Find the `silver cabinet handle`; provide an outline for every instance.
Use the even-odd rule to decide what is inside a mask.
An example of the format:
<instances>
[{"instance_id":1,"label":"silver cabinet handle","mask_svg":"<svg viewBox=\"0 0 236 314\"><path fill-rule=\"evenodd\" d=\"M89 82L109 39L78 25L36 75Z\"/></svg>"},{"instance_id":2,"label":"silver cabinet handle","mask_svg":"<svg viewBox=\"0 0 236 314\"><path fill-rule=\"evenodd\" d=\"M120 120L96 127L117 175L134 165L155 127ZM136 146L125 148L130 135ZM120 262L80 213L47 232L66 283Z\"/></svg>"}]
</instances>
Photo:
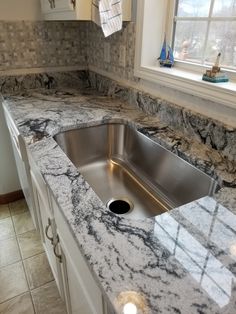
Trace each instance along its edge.
<instances>
[{"instance_id":1,"label":"silver cabinet handle","mask_svg":"<svg viewBox=\"0 0 236 314\"><path fill-rule=\"evenodd\" d=\"M51 221L49 217L48 219L48 224L45 228L45 234L47 238L47 239L51 241L51 244L53 244L53 237L50 237L48 234L49 229L51 226Z\"/></svg>"},{"instance_id":2,"label":"silver cabinet handle","mask_svg":"<svg viewBox=\"0 0 236 314\"><path fill-rule=\"evenodd\" d=\"M50 5L50 8L53 9L55 8L55 0L48 0Z\"/></svg>"},{"instance_id":3,"label":"silver cabinet handle","mask_svg":"<svg viewBox=\"0 0 236 314\"><path fill-rule=\"evenodd\" d=\"M62 255L57 253L57 246L59 243L59 237L57 234L56 242L53 246L54 255L58 258L60 263L62 263Z\"/></svg>"},{"instance_id":4,"label":"silver cabinet handle","mask_svg":"<svg viewBox=\"0 0 236 314\"><path fill-rule=\"evenodd\" d=\"M74 10L76 6L76 0L71 0L71 3L73 7Z\"/></svg>"}]
</instances>

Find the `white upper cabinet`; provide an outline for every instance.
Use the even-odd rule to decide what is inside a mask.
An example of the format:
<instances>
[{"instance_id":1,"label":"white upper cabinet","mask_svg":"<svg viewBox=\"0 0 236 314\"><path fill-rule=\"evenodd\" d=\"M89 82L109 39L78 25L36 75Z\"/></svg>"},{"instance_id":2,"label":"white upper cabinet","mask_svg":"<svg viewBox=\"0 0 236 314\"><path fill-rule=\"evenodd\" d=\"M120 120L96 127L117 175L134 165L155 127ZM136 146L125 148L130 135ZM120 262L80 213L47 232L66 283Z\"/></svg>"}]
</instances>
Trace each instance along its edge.
<instances>
[{"instance_id":1,"label":"white upper cabinet","mask_svg":"<svg viewBox=\"0 0 236 314\"><path fill-rule=\"evenodd\" d=\"M73 11L74 9L75 2L72 0L41 0L42 10L44 13L53 12L69 11Z\"/></svg>"},{"instance_id":2,"label":"white upper cabinet","mask_svg":"<svg viewBox=\"0 0 236 314\"><path fill-rule=\"evenodd\" d=\"M44 20L91 20L91 8L92 0L41 0L41 8ZM123 0L123 21L131 21L131 4L132 0Z\"/></svg>"}]
</instances>

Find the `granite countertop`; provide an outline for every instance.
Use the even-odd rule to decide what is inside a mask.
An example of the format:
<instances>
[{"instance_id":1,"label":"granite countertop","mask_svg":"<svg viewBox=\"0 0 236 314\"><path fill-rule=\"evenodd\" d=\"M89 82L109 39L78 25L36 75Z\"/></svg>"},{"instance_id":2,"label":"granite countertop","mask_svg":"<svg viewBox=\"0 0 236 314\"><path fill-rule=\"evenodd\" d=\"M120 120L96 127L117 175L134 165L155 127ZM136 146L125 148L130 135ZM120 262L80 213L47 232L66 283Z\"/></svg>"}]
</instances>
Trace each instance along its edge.
<instances>
[{"instance_id":1,"label":"granite countertop","mask_svg":"<svg viewBox=\"0 0 236 314\"><path fill-rule=\"evenodd\" d=\"M134 293L139 298L143 313L225 313L232 314L236 312L236 181L234 164L226 159L217 152L200 143L194 142L173 131L155 117L149 116L123 102L99 95L91 90L38 90L6 96L4 102L7 106L34 159L57 202L94 276L103 292L119 313L123 313L119 304L124 296ZM217 179L223 187L213 198L206 197L158 216L141 220L132 220L118 216L108 211L96 194L54 140L52 136L62 130L100 124L109 121L129 123L156 141Z\"/></svg>"}]
</instances>

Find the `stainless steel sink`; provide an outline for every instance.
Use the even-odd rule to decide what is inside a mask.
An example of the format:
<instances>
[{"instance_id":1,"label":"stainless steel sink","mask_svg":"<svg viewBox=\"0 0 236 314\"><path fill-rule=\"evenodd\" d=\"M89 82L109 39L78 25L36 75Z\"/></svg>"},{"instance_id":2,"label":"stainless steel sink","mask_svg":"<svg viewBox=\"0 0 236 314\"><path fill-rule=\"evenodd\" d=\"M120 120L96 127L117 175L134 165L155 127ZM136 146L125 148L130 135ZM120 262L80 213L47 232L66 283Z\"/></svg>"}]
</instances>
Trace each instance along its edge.
<instances>
[{"instance_id":1,"label":"stainless steel sink","mask_svg":"<svg viewBox=\"0 0 236 314\"><path fill-rule=\"evenodd\" d=\"M110 123L106 124L67 131L57 134L54 138L58 144L74 164L109 210L127 217L140 218L154 216L207 195L212 195L217 185L216 181L174 154L170 152L130 126L123 124Z\"/></svg>"}]
</instances>

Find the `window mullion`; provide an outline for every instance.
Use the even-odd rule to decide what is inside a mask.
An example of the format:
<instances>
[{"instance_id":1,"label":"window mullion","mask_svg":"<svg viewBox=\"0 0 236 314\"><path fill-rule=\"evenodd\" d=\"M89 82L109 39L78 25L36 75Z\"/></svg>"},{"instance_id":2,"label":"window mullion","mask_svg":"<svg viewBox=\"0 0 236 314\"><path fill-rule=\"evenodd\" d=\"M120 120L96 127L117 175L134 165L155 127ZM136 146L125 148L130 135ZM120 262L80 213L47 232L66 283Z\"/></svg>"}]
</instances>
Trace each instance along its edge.
<instances>
[{"instance_id":1,"label":"window mullion","mask_svg":"<svg viewBox=\"0 0 236 314\"><path fill-rule=\"evenodd\" d=\"M178 20L176 20L178 9L179 4L179 0L175 0L174 2L174 6L172 12L173 13L172 16L172 35L171 46L174 51L175 38L176 28L176 21Z\"/></svg>"},{"instance_id":2,"label":"window mullion","mask_svg":"<svg viewBox=\"0 0 236 314\"><path fill-rule=\"evenodd\" d=\"M175 16L174 20L177 21L208 21L208 17L190 17L192 16L188 17L181 17Z\"/></svg>"},{"instance_id":3,"label":"window mullion","mask_svg":"<svg viewBox=\"0 0 236 314\"><path fill-rule=\"evenodd\" d=\"M174 19L174 21L208 21L209 19L209 17L181 17L175 16ZM226 21L224 20L232 21L236 21L236 17L234 16L217 16L215 17L210 17L211 21Z\"/></svg>"},{"instance_id":4,"label":"window mullion","mask_svg":"<svg viewBox=\"0 0 236 314\"><path fill-rule=\"evenodd\" d=\"M206 33L203 49L202 60L202 62L200 63L204 64L205 60L206 51L208 40L210 28L211 21L214 5L215 0L211 0L211 3L208 17Z\"/></svg>"}]
</instances>

